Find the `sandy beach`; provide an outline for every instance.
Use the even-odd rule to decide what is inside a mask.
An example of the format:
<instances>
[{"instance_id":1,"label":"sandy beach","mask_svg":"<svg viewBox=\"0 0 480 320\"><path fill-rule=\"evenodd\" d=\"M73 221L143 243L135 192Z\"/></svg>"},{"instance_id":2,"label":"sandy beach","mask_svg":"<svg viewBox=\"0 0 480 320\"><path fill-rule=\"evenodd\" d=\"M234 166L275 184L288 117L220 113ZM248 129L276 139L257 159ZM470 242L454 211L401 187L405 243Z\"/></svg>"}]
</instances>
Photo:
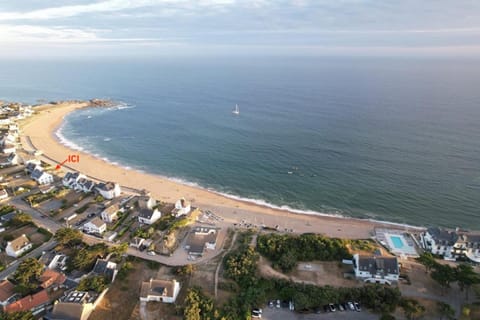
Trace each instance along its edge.
<instances>
[{"instance_id":1,"label":"sandy beach","mask_svg":"<svg viewBox=\"0 0 480 320\"><path fill-rule=\"evenodd\" d=\"M37 149L43 151L44 159L48 162L55 161L59 163L63 162L69 154L80 154L80 163L67 164L67 168L55 171L61 178L68 168L75 170L94 178L117 182L122 186L126 186L140 190L145 189L150 192L154 198L167 202L174 202L183 196L195 206L212 211L225 219L224 224L226 226L244 219L248 222L273 226L278 225L282 228L293 229L295 233L312 232L319 233L334 237L351 238L370 238L375 226L385 226L385 224L359 219L297 214L286 211L228 198L213 192L177 183L157 175L148 174L131 169L126 169L112 164L83 152L73 150L60 143L55 136L55 132L59 127L67 114L77 109L86 107L87 103L66 103L62 104L43 106L35 109L38 113L21 125L22 135L21 141L26 150L31 150L32 146Z\"/></svg>"}]
</instances>

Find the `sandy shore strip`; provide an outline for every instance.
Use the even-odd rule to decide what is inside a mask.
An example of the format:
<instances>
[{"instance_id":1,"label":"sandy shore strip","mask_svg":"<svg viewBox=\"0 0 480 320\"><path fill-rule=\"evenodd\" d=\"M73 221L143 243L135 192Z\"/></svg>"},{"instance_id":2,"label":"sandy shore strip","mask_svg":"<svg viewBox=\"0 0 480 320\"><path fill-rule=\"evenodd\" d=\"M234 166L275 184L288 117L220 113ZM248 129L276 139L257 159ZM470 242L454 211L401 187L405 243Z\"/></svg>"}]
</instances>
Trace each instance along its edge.
<instances>
[{"instance_id":1,"label":"sandy shore strip","mask_svg":"<svg viewBox=\"0 0 480 320\"><path fill-rule=\"evenodd\" d=\"M67 165L72 169L94 178L117 182L121 185L131 187L140 190L145 189L151 192L152 196L160 201L173 202L183 197L202 209L208 209L225 219L224 226L231 225L244 219L249 223L264 224L271 227L279 225L281 229L285 228L292 229L297 233L311 232L323 234L329 236L355 239L370 238L375 227L392 227L392 225L373 221L350 218L342 218L291 213L285 210L274 209L244 201L232 199L210 191L181 184L154 174L148 174L114 165L86 153L70 149L58 141L55 132L60 126L65 116L75 110L86 107L87 103L65 103L34 108L39 113L27 120L21 125L23 146L28 151L31 143L37 150L42 150L47 160L52 159L59 163L63 162L69 154L80 154L80 162ZM64 171L60 170L59 176L63 176Z\"/></svg>"}]
</instances>

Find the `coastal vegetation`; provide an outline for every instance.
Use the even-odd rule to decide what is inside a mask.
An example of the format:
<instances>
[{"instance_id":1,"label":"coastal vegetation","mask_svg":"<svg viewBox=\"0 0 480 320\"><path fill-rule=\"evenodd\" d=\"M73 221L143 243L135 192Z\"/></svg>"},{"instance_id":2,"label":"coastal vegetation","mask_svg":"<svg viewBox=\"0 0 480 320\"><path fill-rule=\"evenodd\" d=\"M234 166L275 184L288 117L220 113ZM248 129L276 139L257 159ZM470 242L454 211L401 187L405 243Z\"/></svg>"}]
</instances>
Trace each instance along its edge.
<instances>
[{"instance_id":1,"label":"coastal vegetation","mask_svg":"<svg viewBox=\"0 0 480 320\"><path fill-rule=\"evenodd\" d=\"M227 302L220 307L215 305L211 299L201 292L199 288L191 289L186 296L184 313L185 319L203 319L203 315L211 319L226 319L237 320L249 318L252 308L259 307L265 304L268 300L277 299L295 301L295 309L307 312L312 311L320 306L336 301L358 301L367 308L377 313L388 314L394 311L403 301L399 289L375 284L351 288L343 287L319 286L302 283L296 283L289 280L259 277L257 273L257 264L260 254L250 245L252 237L250 233L241 233L238 238L235 249L224 257L224 276L232 282L223 283L222 288L235 294ZM316 241L324 243L325 238L305 236L302 241ZM347 249L339 249L340 257L349 255ZM338 248L333 243L326 248ZM314 253L308 253L301 257L308 257ZM283 237L275 237L275 240L284 238ZM333 255L327 255L323 257L330 257ZM341 240L335 240L341 244Z\"/></svg>"},{"instance_id":2,"label":"coastal vegetation","mask_svg":"<svg viewBox=\"0 0 480 320\"><path fill-rule=\"evenodd\" d=\"M67 264L67 270L70 271L77 269L78 270L87 271L91 270L95 263L98 257L104 257L108 251L108 247L103 243L99 243L91 246L84 244L73 249L69 255L69 258Z\"/></svg>"},{"instance_id":3,"label":"coastal vegetation","mask_svg":"<svg viewBox=\"0 0 480 320\"><path fill-rule=\"evenodd\" d=\"M78 286L75 290L82 291L94 291L98 293L100 293L108 287L109 282L107 278L105 276L97 275L98 276L93 276L84 278L80 281Z\"/></svg>"},{"instance_id":4,"label":"coastal vegetation","mask_svg":"<svg viewBox=\"0 0 480 320\"><path fill-rule=\"evenodd\" d=\"M285 272L292 271L299 261L311 261L315 260L332 261L339 261L343 259L349 259L352 257L347 247L348 241L335 238L328 238L321 235L313 234L304 234L297 236L271 233L258 236L257 243L257 248L258 252L272 261L273 267Z\"/></svg>"},{"instance_id":5,"label":"coastal vegetation","mask_svg":"<svg viewBox=\"0 0 480 320\"><path fill-rule=\"evenodd\" d=\"M38 286L38 279L43 271L44 265L34 258L29 258L21 262L18 267L13 276L13 279L16 285L15 287L15 291L23 295L26 295L33 292Z\"/></svg>"},{"instance_id":6,"label":"coastal vegetation","mask_svg":"<svg viewBox=\"0 0 480 320\"><path fill-rule=\"evenodd\" d=\"M54 236L54 238L61 246L72 247L76 246L82 243L83 236L82 232L76 229L72 228L67 228L66 227L58 229Z\"/></svg>"},{"instance_id":7,"label":"coastal vegetation","mask_svg":"<svg viewBox=\"0 0 480 320\"><path fill-rule=\"evenodd\" d=\"M0 313L0 319L3 320L35 320L35 318L32 313L33 312L27 311L20 311L18 312L6 313L4 312Z\"/></svg>"}]
</instances>

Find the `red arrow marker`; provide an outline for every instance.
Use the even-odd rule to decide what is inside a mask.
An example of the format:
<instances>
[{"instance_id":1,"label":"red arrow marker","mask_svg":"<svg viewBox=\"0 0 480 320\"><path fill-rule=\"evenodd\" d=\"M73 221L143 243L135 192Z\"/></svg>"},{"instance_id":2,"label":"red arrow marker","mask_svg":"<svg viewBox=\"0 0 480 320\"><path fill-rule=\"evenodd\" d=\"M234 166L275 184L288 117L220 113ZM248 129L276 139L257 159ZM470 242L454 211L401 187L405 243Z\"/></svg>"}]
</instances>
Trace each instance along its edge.
<instances>
[{"instance_id":1,"label":"red arrow marker","mask_svg":"<svg viewBox=\"0 0 480 320\"><path fill-rule=\"evenodd\" d=\"M68 160L68 158L61 163L56 165L56 166L55 170L59 170L63 164L64 165Z\"/></svg>"}]
</instances>

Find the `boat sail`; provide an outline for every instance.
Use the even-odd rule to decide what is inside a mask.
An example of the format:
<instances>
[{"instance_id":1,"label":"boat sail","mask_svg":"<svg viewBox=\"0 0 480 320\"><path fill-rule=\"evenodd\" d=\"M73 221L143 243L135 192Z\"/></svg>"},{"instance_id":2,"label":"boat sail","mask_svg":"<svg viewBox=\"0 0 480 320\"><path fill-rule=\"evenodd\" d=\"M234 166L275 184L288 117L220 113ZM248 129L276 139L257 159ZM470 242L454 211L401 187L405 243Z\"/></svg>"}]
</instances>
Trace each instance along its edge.
<instances>
[{"instance_id":1,"label":"boat sail","mask_svg":"<svg viewBox=\"0 0 480 320\"><path fill-rule=\"evenodd\" d=\"M238 115L240 114L239 108L237 103L235 107L235 108L232 112L233 114Z\"/></svg>"}]
</instances>

